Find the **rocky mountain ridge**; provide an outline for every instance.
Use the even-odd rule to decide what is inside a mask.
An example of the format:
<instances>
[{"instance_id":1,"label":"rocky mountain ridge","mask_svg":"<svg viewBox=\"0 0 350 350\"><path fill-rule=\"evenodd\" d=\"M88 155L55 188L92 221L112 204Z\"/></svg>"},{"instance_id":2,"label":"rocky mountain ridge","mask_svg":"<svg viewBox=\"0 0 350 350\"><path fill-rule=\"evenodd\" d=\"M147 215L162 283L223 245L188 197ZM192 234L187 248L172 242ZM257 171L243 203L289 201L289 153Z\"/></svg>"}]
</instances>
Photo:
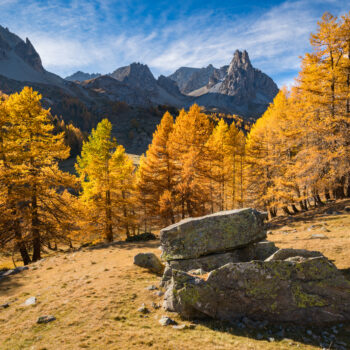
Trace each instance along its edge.
<instances>
[{"instance_id":1,"label":"rocky mountain ridge","mask_svg":"<svg viewBox=\"0 0 350 350\"><path fill-rule=\"evenodd\" d=\"M192 104L197 103L209 112L218 112L230 114L237 114L245 118L257 118L263 113L278 91L276 84L269 77L252 66L247 52L236 51L230 65L216 68L212 65L202 68L194 68L182 67L168 77L161 75L157 80L147 65L135 63L117 69L110 74L103 75L86 73L79 71L65 79L45 70L39 55L28 38L25 41L7 29L0 26L0 90L7 94L19 91L24 86L31 86L42 94L44 106L51 109L52 113L62 117L67 122L72 122L81 129L87 131L96 126L97 122L106 116L118 126L117 136L130 152L143 153L150 141L155 128L165 110L170 110L175 116L179 108L189 108Z\"/></svg>"}]
</instances>

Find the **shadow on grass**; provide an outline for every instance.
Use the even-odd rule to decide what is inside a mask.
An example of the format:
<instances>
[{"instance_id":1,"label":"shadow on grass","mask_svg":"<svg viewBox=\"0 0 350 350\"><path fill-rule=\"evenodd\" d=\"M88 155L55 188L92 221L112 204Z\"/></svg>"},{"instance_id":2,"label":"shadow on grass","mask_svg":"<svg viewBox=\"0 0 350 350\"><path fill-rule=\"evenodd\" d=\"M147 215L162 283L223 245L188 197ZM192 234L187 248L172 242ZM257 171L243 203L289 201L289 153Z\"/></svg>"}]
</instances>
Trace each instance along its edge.
<instances>
[{"instance_id":1,"label":"shadow on grass","mask_svg":"<svg viewBox=\"0 0 350 350\"><path fill-rule=\"evenodd\" d=\"M17 276L15 275L11 276L8 276L0 278L0 296L7 296L9 290L14 290L12 289L20 287L24 284L18 282Z\"/></svg>"},{"instance_id":2,"label":"shadow on grass","mask_svg":"<svg viewBox=\"0 0 350 350\"><path fill-rule=\"evenodd\" d=\"M300 212L294 215L288 216L280 216L273 219L268 222L268 229L278 229L284 226L291 226L292 228L294 222L296 223L301 222L308 223L312 223L316 218L324 221L328 221L335 220L340 217L344 215L348 215L350 214L344 211L344 207L349 206L350 204L350 200L343 200L338 202L325 203L325 205L320 207L310 209L309 211L304 212ZM326 212L331 209L333 210L332 215Z\"/></svg>"},{"instance_id":3,"label":"shadow on grass","mask_svg":"<svg viewBox=\"0 0 350 350\"><path fill-rule=\"evenodd\" d=\"M268 323L265 327L263 322L255 322L259 326L245 325L244 322L238 321L233 323L208 319L194 321L195 324L200 325L217 332L227 333L236 336L250 338L262 342L273 342L282 347L296 345L299 343L330 349L348 349L348 344L350 344L350 323L345 324L335 325L335 331L333 330L334 326L322 327L309 327L305 328L292 324L274 324Z\"/></svg>"},{"instance_id":4,"label":"shadow on grass","mask_svg":"<svg viewBox=\"0 0 350 350\"><path fill-rule=\"evenodd\" d=\"M140 248L138 249L145 248L154 249L159 247L160 243L158 239L156 240L134 242L117 241L109 243L101 243L93 246L83 247L82 247L77 250L96 250L107 249L112 247L116 247L128 250L132 250L136 248Z\"/></svg>"},{"instance_id":5,"label":"shadow on grass","mask_svg":"<svg viewBox=\"0 0 350 350\"><path fill-rule=\"evenodd\" d=\"M346 279L350 281L350 268L346 268L348 269L340 269L340 270Z\"/></svg>"}]
</instances>

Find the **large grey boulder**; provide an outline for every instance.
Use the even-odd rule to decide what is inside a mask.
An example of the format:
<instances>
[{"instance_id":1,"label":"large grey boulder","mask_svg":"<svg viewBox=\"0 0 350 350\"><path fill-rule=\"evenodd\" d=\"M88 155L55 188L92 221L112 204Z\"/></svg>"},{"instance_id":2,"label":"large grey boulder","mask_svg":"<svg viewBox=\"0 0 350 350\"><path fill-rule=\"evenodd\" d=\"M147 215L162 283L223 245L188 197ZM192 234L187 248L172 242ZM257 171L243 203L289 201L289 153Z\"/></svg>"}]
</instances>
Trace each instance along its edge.
<instances>
[{"instance_id":1,"label":"large grey boulder","mask_svg":"<svg viewBox=\"0 0 350 350\"><path fill-rule=\"evenodd\" d=\"M217 319L231 321L245 316L257 320L267 320L273 322L294 322L300 324L312 326L336 322L350 321L350 282L346 280L333 264L323 257L309 258L298 257L297 259L262 261L254 261L243 263L230 263L210 272L206 277L194 276L182 271L172 270L171 282L165 295L164 307L169 311L175 311L188 318L209 317Z\"/></svg>"},{"instance_id":2,"label":"large grey boulder","mask_svg":"<svg viewBox=\"0 0 350 350\"><path fill-rule=\"evenodd\" d=\"M191 259L215 253L221 253L244 247L252 243L258 242L266 238L266 233L263 222L266 217L266 213L263 213L251 208L219 212L214 214L196 218L189 218L167 227L160 231L160 238L162 250L162 258L167 261L182 259Z\"/></svg>"},{"instance_id":3,"label":"large grey boulder","mask_svg":"<svg viewBox=\"0 0 350 350\"><path fill-rule=\"evenodd\" d=\"M134 264L141 267L145 268L155 273L160 275L162 274L164 270L164 266L162 263L155 254L151 253L138 253L134 258Z\"/></svg>"},{"instance_id":4,"label":"large grey boulder","mask_svg":"<svg viewBox=\"0 0 350 350\"><path fill-rule=\"evenodd\" d=\"M166 266L160 286L166 287L171 278L171 270L173 269L187 272L199 269L206 273L218 268L231 262L235 263L240 262L247 262L253 260L264 260L274 254L278 249L273 242L265 241L251 244L243 248L237 249L229 252L209 255L193 259L178 260L174 260L166 262Z\"/></svg>"}]
</instances>

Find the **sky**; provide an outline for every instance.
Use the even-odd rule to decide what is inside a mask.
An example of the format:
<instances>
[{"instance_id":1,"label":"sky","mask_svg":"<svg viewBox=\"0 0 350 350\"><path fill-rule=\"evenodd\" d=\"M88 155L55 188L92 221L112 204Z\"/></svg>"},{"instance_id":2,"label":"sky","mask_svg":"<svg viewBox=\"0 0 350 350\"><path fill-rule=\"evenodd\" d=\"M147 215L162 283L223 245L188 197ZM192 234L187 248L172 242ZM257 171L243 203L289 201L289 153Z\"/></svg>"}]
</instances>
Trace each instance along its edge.
<instances>
[{"instance_id":1,"label":"sky","mask_svg":"<svg viewBox=\"0 0 350 350\"><path fill-rule=\"evenodd\" d=\"M180 66L202 67L212 64L217 67L229 64L236 49L247 50L253 65L272 77L279 86L292 84L300 66L300 56L310 51L309 34L317 29L317 22L326 10L338 16L350 11L350 6L346 6L347 1L329 0L266 1L258 0L170 0L166 1L150 0L45 0L0 0L0 24L24 39L28 37L40 55L44 66L48 70L64 77L78 70L91 73L96 72L105 74L133 62L140 62L148 65L155 76L172 74Z\"/></svg>"}]
</instances>

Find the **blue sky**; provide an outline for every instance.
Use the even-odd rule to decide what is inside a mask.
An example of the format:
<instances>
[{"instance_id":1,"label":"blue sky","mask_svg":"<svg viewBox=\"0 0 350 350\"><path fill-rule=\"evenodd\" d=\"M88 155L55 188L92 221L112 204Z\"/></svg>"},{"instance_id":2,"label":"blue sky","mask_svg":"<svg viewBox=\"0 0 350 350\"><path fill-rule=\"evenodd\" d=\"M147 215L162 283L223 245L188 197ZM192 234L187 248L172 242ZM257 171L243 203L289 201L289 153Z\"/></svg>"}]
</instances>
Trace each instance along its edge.
<instances>
[{"instance_id":1,"label":"blue sky","mask_svg":"<svg viewBox=\"0 0 350 350\"><path fill-rule=\"evenodd\" d=\"M160 74L168 75L181 66L203 67L211 63L218 67L229 63L235 49L247 49L254 66L269 74L279 85L290 84L297 74L300 64L300 56L309 50L309 34L316 30L317 21L327 9L335 15L341 15L350 10L345 1L331 0L265 1L207 0L172 0L168 1L136 0L57 0L53 1L35 0L0 0L0 24L6 27L23 38L29 37L41 56L45 68L62 76L78 71L109 73L121 66L136 62L147 63L156 77Z\"/></svg>"}]
</instances>

